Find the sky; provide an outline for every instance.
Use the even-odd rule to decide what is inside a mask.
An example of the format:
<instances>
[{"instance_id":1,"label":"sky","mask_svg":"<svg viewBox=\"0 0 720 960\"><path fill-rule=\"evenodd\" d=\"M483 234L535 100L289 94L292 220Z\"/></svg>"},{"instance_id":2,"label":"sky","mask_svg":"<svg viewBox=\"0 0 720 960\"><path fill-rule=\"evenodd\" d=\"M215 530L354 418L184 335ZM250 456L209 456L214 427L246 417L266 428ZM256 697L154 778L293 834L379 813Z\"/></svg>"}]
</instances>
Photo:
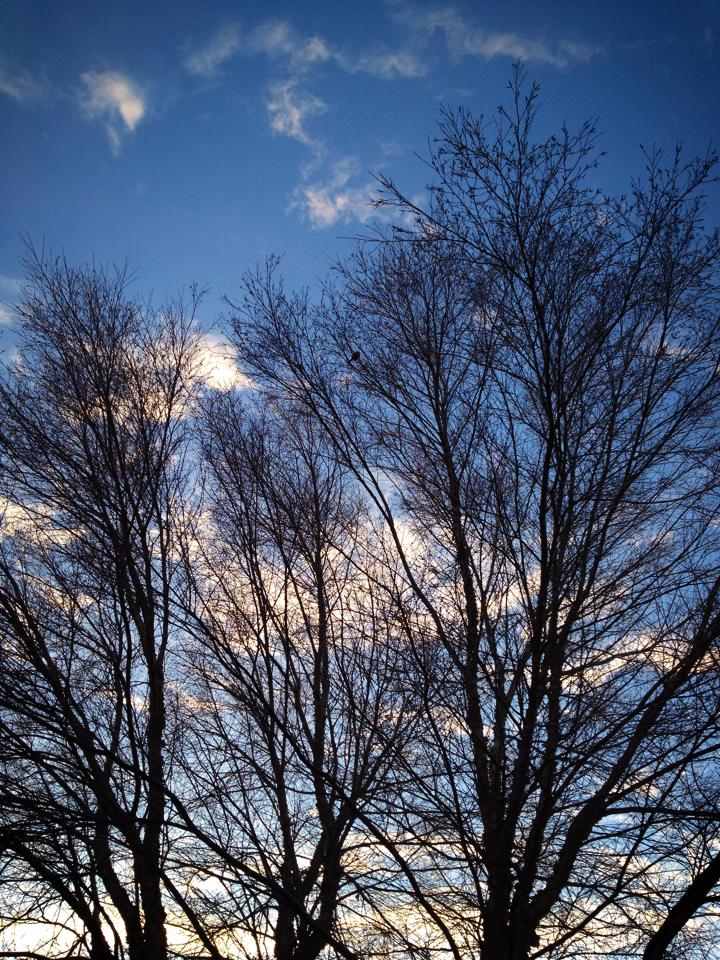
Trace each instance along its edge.
<instances>
[{"instance_id":1,"label":"sky","mask_svg":"<svg viewBox=\"0 0 720 960\"><path fill-rule=\"evenodd\" d=\"M370 224L379 172L392 177L407 193L421 198L430 175L424 163L442 105L489 114L504 100L513 62L521 59L541 89L540 135L596 117L606 155L599 180L606 189L621 193L642 170L641 144L670 151L681 141L689 157L719 143L720 3L715 0L635 0L444 3L397 0L278 2L105 2L78 0L2 0L0 7L0 325L8 326L18 289L23 236L77 262L129 263L137 290L163 301L194 281L208 290L203 308L209 321L222 309L222 295L237 296L241 275L270 254L283 255L283 271L291 285L313 284ZM709 216L720 223L718 190L709 196Z\"/></svg>"}]
</instances>

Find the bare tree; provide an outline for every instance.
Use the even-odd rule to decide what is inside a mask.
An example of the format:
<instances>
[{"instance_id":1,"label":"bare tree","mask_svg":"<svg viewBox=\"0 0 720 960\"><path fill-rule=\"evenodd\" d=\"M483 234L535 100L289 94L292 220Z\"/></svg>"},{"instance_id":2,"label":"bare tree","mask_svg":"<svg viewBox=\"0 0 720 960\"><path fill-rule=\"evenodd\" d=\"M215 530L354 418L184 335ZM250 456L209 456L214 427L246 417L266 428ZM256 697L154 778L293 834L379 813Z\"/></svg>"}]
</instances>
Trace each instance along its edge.
<instances>
[{"instance_id":1,"label":"bare tree","mask_svg":"<svg viewBox=\"0 0 720 960\"><path fill-rule=\"evenodd\" d=\"M207 403L204 446L207 471L207 514L192 561L198 593L194 632L205 655L190 647L199 670L193 719L194 747L186 753L187 777L204 803L195 821L206 847L203 870L216 881L202 915L224 916L238 952L251 957L271 955L281 960L314 960L330 945L347 955L366 953L361 934L375 885L382 883L382 871L360 817L367 808L382 808L399 785L392 769L414 717L398 669L398 631L385 591L379 593L372 576L388 576L373 526L333 448L306 417L294 418L285 410L246 404L232 394Z\"/></svg>"},{"instance_id":2,"label":"bare tree","mask_svg":"<svg viewBox=\"0 0 720 960\"><path fill-rule=\"evenodd\" d=\"M536 142L533 131L539 95L517 72L509 105L489 121L447 112L430 163L435 178L422 208L386 179L382 203L399 211L401 226L357 244L317 300L284 291L275 261L246 279L245 298L231 305L232 338L253 386L244 393L197 392L198 339L182 305L154 312L128 296L125 275L31 256L23 301L21 356L0 377L0 484L3 520L0 542L0 921L8 938L41 924L35 945L5 943L0 955L146 960L176 955L314 960L322 955L499 960L600 956L708 957L715 948L720 740L719 362L718 237L703 230L703 188L714 178L715 156L687 163L650 152L644 177L622 198L607 197L594 186L599 158L592 124Z\"/></svg>"},{"instance_id":3,"label":"bare tree","mask_svg":"<svg viewBox=\"0 0 720 960\"><path fill-rule=\"evenodd\" d=\"M408 668L423 679L425 759L408 749L404 769L414 776L413 794L385 833L420 911L439 930L438 948L456 957L514 958L636 952L663 915L640 894L650 868L645 845L658 836L654 798L668 798L696 764L717 758L718 687L714 659L720 629L717 443L720 327L717 292L718 237L703 233L701 191L712 175L714 156L684 165L678 153L665 169L659 154L650 154L645 178L626 198L612 199L591 186L598 157L592 125L537 143L532 134L538 95L518 75L510 108L488 123L463 112L446 114L431 163L435 176L429 208L421 209L386 180L386 201L415 223L360 247L318 304L285 293L271 269L248 279L246 300L234 306L234 336L244 365L263 388L321 427L387 527L403 577L391 589L399 620L406 625ZM407 856L421 846L421 861Z\"/></svg>"},{"instance_id":4,"label":"bare tree","mask_svg":"<svg viewBox=\"0 0 720 960\"><path fill-rule=\"evenodd\" d=\"M161 881L167 851L166 792L175 749L169 667L173 629L172 590L180 555L178 545L185 499L185 428L192 385L194 338L182 309L155 312L143 308L126 293L126 274L70 265L31 254L26 263L26 287L18 309L22 324L21 359L4 370L0 388L0 456L6 527L0 548L0 637L4 667L0 681L0 739L9 792L0 824L3 845L32 877L25 891L41 890L58 901L58 923L79 924L77 942L92 958L116 957L124 942L132 959L167 957L167 918Z\"/></svg>"}]
</instances>

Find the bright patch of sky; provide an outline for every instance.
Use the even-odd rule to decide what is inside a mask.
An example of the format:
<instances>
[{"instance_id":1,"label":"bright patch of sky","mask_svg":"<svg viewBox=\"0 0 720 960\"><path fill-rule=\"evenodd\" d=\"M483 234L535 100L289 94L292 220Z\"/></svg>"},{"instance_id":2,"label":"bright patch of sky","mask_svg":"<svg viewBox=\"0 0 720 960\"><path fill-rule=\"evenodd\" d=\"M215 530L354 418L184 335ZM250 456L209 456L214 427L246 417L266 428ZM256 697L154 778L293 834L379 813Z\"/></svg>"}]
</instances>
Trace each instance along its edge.
<instances>
[{"instance_id":1,"label":"bright patch of sky","mask_svg":"<svg viewBox=\"0 0 720 960\"><path fill-rule=\"evenodd\" d=\"M422 196L429 173L415 154L426 156L441 104L469 107L474 113L492 113L504 96L513 61L521 59L542 89L541 133L597 116L607 157L600 181L612 190L626 189L632 176L642 172L641 143L670 150L681 140L690 154L702 152L718 133L717 91L720 87L720 5L709 0L578 3L573 0L474 3L407 0L290 3L190 2L99 4L85 0L5 0L0 10L0 325L6 330L17 285L22 234L75 260L130 261L140 290L168 297L193 280L210 287L205 312L215 313L223 293L235 296L240 274L271 253L285 254L284 268L291 283L311 282L350 247L346 238L369 229L379 172L393 177L411 196ZM711 204L717 222L718 199Z\"/></svg>"}]
</instances>

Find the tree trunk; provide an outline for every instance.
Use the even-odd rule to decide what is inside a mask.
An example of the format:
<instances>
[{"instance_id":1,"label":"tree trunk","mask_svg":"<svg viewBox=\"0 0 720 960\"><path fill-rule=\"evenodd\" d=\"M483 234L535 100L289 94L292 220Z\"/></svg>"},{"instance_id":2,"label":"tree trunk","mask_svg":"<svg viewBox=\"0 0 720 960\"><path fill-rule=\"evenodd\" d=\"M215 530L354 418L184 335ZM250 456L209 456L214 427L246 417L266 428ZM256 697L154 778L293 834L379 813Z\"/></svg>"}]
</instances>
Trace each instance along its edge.
<instances>
[{"instance_id":1,"label":"tree trunk","mask_svg":"<svg viewBox=\"0 0 720 960\"><path fill-rule=\"evenodd\" d=\"M642 960L664 960L667 954L667 949L673 940L687 923L704 904L713 888L720 882L720 853L713 858L705 869L697 876L670 910L663 922L647 943Z\"/></svg>"}]
</instances>

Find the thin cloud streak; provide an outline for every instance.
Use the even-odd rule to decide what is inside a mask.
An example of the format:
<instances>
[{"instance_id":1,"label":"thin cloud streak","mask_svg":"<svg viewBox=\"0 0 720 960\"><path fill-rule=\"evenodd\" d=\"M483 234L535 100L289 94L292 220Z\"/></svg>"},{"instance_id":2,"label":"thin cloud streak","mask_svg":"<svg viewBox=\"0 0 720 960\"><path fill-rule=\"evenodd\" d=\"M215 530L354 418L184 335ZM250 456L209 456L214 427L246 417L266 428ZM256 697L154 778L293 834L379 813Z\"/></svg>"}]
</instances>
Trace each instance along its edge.
<instances>
[{"instance_id":1,"label":"thin cloud streak","mask_svg":"<svg viewBox=\"0 0 720 960\"><path fill-rule=\"evenodd\" d=\"M476 57L487 61L502 57L564 69L589 61L603 52L601 47L583 41L564 38L554 39L524 35L513 31L495 31L487 30L465 17L453 6L441 6L426 11L407 5L400 8L395 18L409 25L415 34L423 37L426 43L432 42L440 33L451 58Z\"/></svg>"},{"instance_id":2,"label":"thin cloud streak","mask_svg":"<svg viewBox=\"0 0 720 960\"><path fill-rule=\"evenodd\" d=\"M184 61L185 68L189 73L206 78L211 78L215 76L222 64L231 59L238 50L241 42L239 25L232 23L222 27L208 43L186 57Z\"/></svg>"},{"instance_id":3,"label":"thin cloud streak","mask_svg":"<svg viewBox=\"0 0 720 960\"><path fill-rule=\"evenodd\" d=\"M302 73L318 65L332 63L342 70L351 74L363 73L384 79L423 77L427 72L425 64L409 49L393 50L380 47L354 55L332 47L323 37L315 35L306 37L299 34L287 20L271 19L260 23L242 37L237 24L228 24L222 27L208 44L186 57L184 65L188 72L207 77L215 76L219 66L238 53L247 56L265 56L274 61L285 61L284 66L291 75Z\"/></svg>"},{"instance_id":4,"label":"thin cloud streak","mask_svg":"<svg viewBox=\"0 0 720 960\"><path fill-rule=\"evenodd\" d=\"M26 71L16 71L0 64L0 93L10 97L18 103L25 104L41 98L45 91L45 85L37 81Z\"/></svg>"},{"instance_id":5,"label":"thin cloud streak","mask_svg":"<svg viewBox=\"0 0 720 960\"><path fill-rule=\"evenodd\" d=\"M427 66L413 53L409 51L402 51L379 50L361 55L354 59L339 53L334 55L336 63L349 74L364 73L379 78L388 80L397 79L415 79L427 75Z\"/></svg>"},{"instance_id":6,"label":"thin cloud streak","mask_svg":"<svg viewBox=\"0 0 720 960\"><path fill-rule=\"evenodd\" d=\"M269 20L257 26L250 34L245 48L248 55L263 54L273 59L284 58L288 60L290 69L297 72L332 59L333 55L325 40L318 36L304 38L297 35L293 28L286 20Z\"/></svg>"},{"instance_id":7,"label":"thin cloud streak","mask_svg":"<svg viewBox=\"0 0 720 960\"><path fill-rule=\"evenodd\" d=\"M0 294L8 294L12 296L19 294L22 288L22 283L21 279L10 275L0 274Z\"/></svg>"}]
</instances>

